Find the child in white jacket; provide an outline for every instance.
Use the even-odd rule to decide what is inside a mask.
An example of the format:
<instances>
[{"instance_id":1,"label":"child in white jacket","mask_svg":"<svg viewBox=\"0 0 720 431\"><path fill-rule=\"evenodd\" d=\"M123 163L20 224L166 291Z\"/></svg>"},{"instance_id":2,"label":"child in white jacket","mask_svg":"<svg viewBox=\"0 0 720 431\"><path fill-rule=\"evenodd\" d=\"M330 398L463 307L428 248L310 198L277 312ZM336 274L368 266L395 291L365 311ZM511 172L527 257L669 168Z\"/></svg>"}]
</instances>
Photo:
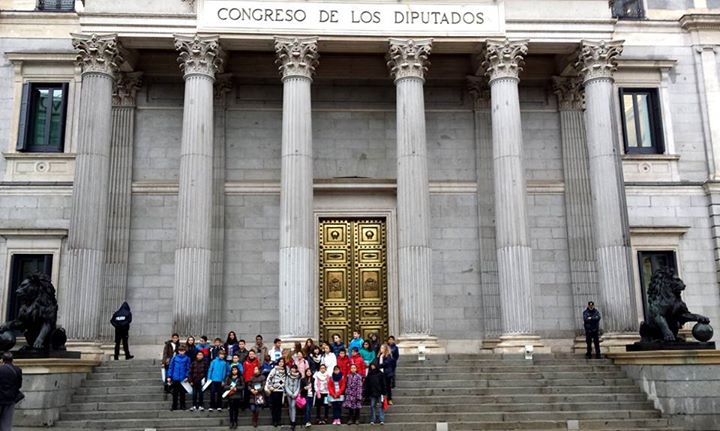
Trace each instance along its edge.
<instances>
[{"instance_id":1,"label":"child in white jacket","mask_svg":"<svg viewBox=\"0 0 720 431\"><path fill-rule=\"evenodd\" d=\"M318 424L326 424L328 420L329 410L329 406L327 402L327 397L329 393L328 386L329 377L326 366L322 364L319 370L314 375L314 386L316 397L316 416ZM321 419L321 407L324 407L324 414L323 419Z\"/></svg>"}]
</instances>

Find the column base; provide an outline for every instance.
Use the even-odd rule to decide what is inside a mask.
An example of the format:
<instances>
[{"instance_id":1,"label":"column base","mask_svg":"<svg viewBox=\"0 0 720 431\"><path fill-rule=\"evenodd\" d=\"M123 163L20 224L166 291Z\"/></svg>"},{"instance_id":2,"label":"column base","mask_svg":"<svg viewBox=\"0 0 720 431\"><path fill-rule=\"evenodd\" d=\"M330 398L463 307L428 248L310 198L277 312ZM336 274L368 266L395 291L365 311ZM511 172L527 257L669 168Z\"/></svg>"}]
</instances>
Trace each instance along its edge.
<instances>
[{"instance_id":1,"label":"column base","mask_svg":"<svg viewBox=\"0 0 720 431\"><path fill-rule=\"evenodd\" d=\"M76 341L70 340L66 342L66 350L69 351L80 352L82 361L83 360L103 361L105 355L100 342L90 341Z\"/></svg>"},{"instance_id":2,"label":"column base","mask_svg":"<svg viewBox=\"0 0 720 431\"><path fill-rule=\"evenodd\" d=\"M607 333L602 335L600 339L601 353L607 353L624 352L626 351L625 346L640 341L640 336L636 333Z\"/></svg>"},{"instance_id":3,"label":"column base","mask_svg":"<svg viewBox=\"0 0 720 431\"><path fill-rule=\"evenodd\" d=\"M481 349L484 351L488 351L492 353L496 347L500 344L501 340L498 336L493 338L488 338L483 340L482 342Z\"/></svg>"},{"instance_id":4,"label":"column base","mask_svg":"<svg viewBox=\"0 0 720 431\"><path fill-rule=\"evenodd\" d=\"M441 345L438 341L437 337L433 336L413 335L404 336L398 337L397 345L400 351L401 355L414 355L418 354L418 346L425 346L425 353L429 355L434 354L445 354L446 350L445 346Z\"/></svg>"},{"instance_id":5,"label":"column base","mask_svg":"<svg viewBox=\"0 0 720 431\"><path fill-rule=\"evenodd\" d=\"M493 352L496 354L525 354L525 345L533 345L533 354L547 354L551 353L551 349L543 344L540 337L535 335L505 335L500 337L500 342L494 347Z\"/></svg>"},{"instance_id":6,"label":"column base","mask_svg":"<svg viewBox=\"0 0 720 431\"><path fill-rule=\"evenodd\" d=\"M312 336L296 336L298 335L290 336L292 335L281 336L283 335L276 337L281 339L282 341L281 345L283 349L287 348L294 351L294 345L296 342L300 342L303 348L307 339L310 338L317 344L318 343L318 339ZM264 340L268 346L272 346L272 340Z\"/></svg>"}]
</instances>

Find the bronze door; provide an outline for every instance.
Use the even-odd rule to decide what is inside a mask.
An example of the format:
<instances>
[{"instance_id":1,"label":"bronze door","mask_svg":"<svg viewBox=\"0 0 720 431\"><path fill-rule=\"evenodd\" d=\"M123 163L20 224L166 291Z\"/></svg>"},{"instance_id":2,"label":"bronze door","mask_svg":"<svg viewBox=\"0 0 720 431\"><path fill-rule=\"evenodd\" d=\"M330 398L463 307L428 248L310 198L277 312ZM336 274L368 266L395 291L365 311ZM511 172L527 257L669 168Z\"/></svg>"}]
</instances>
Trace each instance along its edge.
<instances>
[{"instance_id":1,"label":"bronze door","mask_svg":"<svg viewBox=\"0 0 720 431\"><path fill-rule=\"evenodd\" d=\"M352 335L353 330L358 329L365 339L374 331L382 340L388 335L387 248L385 219L320 219L319 242L320 330L320 339L331 340L332 334L338 333L346 343Z\"/></svg>"}]
</instances>

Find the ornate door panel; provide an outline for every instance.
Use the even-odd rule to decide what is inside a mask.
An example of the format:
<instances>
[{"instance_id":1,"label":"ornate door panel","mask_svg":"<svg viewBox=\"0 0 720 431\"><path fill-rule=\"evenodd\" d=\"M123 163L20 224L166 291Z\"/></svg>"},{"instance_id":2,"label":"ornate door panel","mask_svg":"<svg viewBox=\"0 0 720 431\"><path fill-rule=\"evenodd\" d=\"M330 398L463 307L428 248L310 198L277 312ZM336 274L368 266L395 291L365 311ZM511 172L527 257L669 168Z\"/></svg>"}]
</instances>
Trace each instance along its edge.
<instances>
[{"instance_id":1,"label":"ornate door panel","mask_svg":"<svg viewBox=\"0 0 720 431\"><path fill-rule=\"evenodd\" d=\"M358 328L364 338L374 331L382 340L388 335L387 276L387 263L386 230L385 221L380 219L320 219L319 252L320 269L319 273L320 299L320 337L324 340L330 340L333 333L338 333L346 341L350 338L354 329Z\"/></svg>"}]
</instances>

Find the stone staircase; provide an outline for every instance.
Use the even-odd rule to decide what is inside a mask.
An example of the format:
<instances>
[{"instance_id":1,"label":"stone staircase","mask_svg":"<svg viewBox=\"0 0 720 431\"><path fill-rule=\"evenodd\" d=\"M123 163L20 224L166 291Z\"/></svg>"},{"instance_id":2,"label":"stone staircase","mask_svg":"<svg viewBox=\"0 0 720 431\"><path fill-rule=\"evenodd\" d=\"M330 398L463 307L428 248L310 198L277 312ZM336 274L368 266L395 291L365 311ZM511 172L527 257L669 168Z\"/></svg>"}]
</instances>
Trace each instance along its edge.
<instances>
[{"instance_id":1,"label":"stone staircase","mask_svg":"<svg viewBox=\"0 0 720 431\"><path fill-rule=\"evenodd\" d=\"M586 360L577 356L537 355L533 360L487 355L428 356L426 361L420 362L414 357L401 357L396 386L393 392L395 405L387 412L385 430L435 431L437 422L447 422L450 430L617 430L630 431L653 430L675 430L646 397L620 369L607 360ZM159 362L150 360L105 362L97 368L77 391L55 429L170 430L202 430L227 429L227 412L170 412L170 396L164 394L160 382ZM240 412L240 429L250 429L249 412ZM271 429L269 409L261 413L261 428ZM361 420L368 422L368 407L362 410ZM378 429L369 425L359 425L353 429ZM283 411L283 421L288 424L287 411Z\"/></svg>"}]
</instances>

